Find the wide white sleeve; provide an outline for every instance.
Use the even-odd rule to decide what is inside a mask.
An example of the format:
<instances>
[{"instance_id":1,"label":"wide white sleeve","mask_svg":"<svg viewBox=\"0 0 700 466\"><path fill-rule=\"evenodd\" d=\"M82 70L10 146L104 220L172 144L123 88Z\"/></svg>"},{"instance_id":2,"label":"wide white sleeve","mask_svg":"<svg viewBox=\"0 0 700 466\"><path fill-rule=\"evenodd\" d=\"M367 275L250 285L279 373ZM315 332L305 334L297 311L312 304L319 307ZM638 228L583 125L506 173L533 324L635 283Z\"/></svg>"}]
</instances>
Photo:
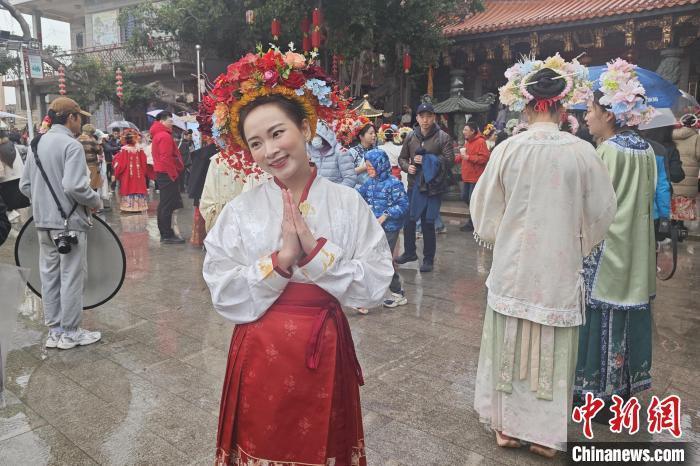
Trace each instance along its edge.
<instances>
[{"instance_id":1,"label":"wide white sleeve","mask_svg":"<svg viewBox=\"0 0 700 466\"><path fill-rule=\"evenodd\" d=\"M351 240L352 244L340 245L332 242L325 238L320 238L315 249L298 264L302 274L308 279L335 297L344 306L371 308L381 305L394 273L392 258L384 230L377 221L369 208L357 193L352 193L356 203L354 211L357 226L357 236Z\"/></svg>"},{"instance_id":2,"label":"wide white sleeve","mask_svg":"<svg viewBox=\"0 0 700 466\"><path fill-rule=\"evenodd\" d=\"M582 253L584 257L590 254L593 248L604 239L607 232L615 217L617 209L617 198L606 166L591 146L584 143L583 150L585 155L586 169L584 173L585 179L583 198L583 207L581 239L582 243Z\"/></svg>"},{"instance_id":3,"label":"wide white sleeve","mask_svg":"<svg viewBox=\"0 0 700 466\"><path fill-rule=\"evenodd\" d=\"M218 220L205 239L206 254L203 267L203 277L210 290L213 306L221 315L237 324L247 323L259 319L276 300L284 290L292 275L276 266L276 252L254 261L249 261L245 252L245 246L242 238L234 205L230 202L223 210Z\"/></svg>"},{"instance_id":4,"label":"wide white sleeve","mask_svg":"<svg viewBox=\"0 0 700 466\"><path fill-rule=\"evenodd\" d=\"M475 187L471 197L469 206L470 216L474 226L474 236L480 241L491 247L494 243L505 211L505 190L501 178L500 170L504 153L502 146L507 144L501 144L495 149Z\"/></svg>"}]
</instances>

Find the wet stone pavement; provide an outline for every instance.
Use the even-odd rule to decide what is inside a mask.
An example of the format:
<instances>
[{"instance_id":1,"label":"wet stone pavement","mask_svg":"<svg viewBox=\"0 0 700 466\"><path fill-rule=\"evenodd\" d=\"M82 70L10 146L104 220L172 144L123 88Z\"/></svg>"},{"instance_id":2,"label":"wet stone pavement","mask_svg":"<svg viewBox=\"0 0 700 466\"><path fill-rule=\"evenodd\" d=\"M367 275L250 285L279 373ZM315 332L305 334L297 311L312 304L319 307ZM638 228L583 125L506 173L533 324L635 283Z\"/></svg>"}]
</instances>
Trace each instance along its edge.
<instances>
[{"instance_id":1,"label":"wet stone pavement","mask_svg":"<svg viewBox=\"0 0 700 466\"><path fill-rule=\"evenodd\" d=\"M0 465L134 465L212 465L220 394L232 326L211 308L209 293L200 275L204 252L189 245L160 245L152 204L147 216L108 214L106 219L122 237L128 260L127 278L119 294L106 305L84 313L83 327L103 331L103 340L95 345L64 351L42 349L46 334L40 301L29 294L19 314L13 346L8 356L5 399L0 408ZM432 274L420 275L416 262L401 270L410 304L398 308L373 310L366 316L347 311L366 382L361 391L369 465L565 464L567 458L561 453L551 462L532 455L524 448L513 450L497 448L493 435L480 424L472 406L485 300L484 282L490 266L490 253L477 247L470 235L459 232L456 220L448 223L448 235L439 235L437 266ZM643 414L650 396L681 395L683 436L700 459L700 383L700 305L700 242L682 244L678 274L670 282L660 283L655 308L653 389L642 394ZM192 208L182 209L178 219L184 236L190 235ZM628 436L614 435L595 425L596 440L631 440ZM12 240L0 249L0 262L12 262ZM580 427L570 426L570 440L581 440ZM634 440L651 440L649 433L639 433ZM653 440L670 440L670 435L654 435Z\"/></svg>"}]
</instances>

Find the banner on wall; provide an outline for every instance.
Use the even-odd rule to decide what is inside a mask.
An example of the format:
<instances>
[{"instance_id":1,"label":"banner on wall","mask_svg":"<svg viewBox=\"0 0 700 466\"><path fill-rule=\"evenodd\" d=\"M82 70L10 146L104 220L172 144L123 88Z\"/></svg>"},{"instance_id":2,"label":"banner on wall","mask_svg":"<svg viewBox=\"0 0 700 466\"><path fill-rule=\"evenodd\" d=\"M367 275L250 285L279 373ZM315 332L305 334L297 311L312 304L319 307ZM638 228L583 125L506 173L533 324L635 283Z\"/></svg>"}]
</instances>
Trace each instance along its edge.
<instances>
[{"instance_id":1,"label":"banner on wall","mask_svg":"<svg viewBox=\"0 0 700 466\"><path fill-rule=\"evenodd\" d=\"M27 60L29 68L29 77L34 78L40 79L44 77L43 68L42 57L38 54L28 53Z\"/></svg>"},{"instance_id":2,"label":"banner on wall","mask_svg":"<svg viewBox=\"0 0 700 466\"><path fill-rule=\"evenodd\" d=\"M92 14L93 42L95 46L116 44L120 42L120 30L118 18L118 10L111 10Z\"/></svg>"}]
</instances>

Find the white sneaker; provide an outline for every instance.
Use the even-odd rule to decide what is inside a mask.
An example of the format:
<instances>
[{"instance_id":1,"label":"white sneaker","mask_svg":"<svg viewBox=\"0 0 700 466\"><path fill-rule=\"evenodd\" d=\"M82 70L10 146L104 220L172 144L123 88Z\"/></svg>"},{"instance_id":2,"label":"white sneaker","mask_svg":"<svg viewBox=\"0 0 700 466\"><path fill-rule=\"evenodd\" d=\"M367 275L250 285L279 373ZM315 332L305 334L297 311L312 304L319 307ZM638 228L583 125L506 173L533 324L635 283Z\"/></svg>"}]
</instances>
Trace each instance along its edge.
<instances>
[{"instance_id":1,"label":"white sneaker","mask_svg":"<svg viewBox=\"0 0 700 466\"><path fill-rule=\"evenodd\" d=\"M60 349L70 349L76 346L83 346L95 343L101 339L101 333L98 331L90 331L80 328L73 332L66 332L62 334L57 346Z\"/></svg>"},{"instance_id":2,"label":"white sneaker","mask_svg":"<svg viewBox=\"0 0 700 466\"><path fill-rule=\"evenodd\" d=\"M45 344L45 348L57 348L57 346L59 342L62 335L62 332L57 332L49 331Z\"/></svg>"},{"instance_id":3,"label":"white sneaker","mask_svg":"<svg viewBox=\"0 0 700 466\"><path fill-rule=\"evenodd\" d=\"M384 307L391 308L401 306L407 304L407 299L403 293L392 293L391 299L386 299L383 303Z\"/></svg>"}]
</instances>

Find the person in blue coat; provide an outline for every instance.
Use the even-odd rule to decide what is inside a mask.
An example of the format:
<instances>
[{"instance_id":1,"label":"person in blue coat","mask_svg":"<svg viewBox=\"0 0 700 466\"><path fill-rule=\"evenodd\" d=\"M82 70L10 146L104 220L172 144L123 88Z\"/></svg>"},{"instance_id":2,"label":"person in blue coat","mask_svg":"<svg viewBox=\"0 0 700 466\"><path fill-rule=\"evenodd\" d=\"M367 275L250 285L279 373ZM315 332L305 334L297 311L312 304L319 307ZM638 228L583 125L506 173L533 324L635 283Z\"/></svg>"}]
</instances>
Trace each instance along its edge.
<instances>
[{"instance_id":1,"label":"person in blue coat","mask_svg":"<svg viewBox=\"0 0 700 466\"><path fill-rule=\"evenodd\" d=\"M382 149L372 149L365 153L365 161L369 178L357 190L369 205L375 216L383 227L392 253L395 248L400 232L403 227L408 212L409 204L407 193L402 182L398 179L391 175L391 167L388 156ZM401 283L401 279L395 266L394 275L390 286L391 298L384 301L384 306L391 308L406 304L407 300Z\"/></svg>"}]
</instances>

